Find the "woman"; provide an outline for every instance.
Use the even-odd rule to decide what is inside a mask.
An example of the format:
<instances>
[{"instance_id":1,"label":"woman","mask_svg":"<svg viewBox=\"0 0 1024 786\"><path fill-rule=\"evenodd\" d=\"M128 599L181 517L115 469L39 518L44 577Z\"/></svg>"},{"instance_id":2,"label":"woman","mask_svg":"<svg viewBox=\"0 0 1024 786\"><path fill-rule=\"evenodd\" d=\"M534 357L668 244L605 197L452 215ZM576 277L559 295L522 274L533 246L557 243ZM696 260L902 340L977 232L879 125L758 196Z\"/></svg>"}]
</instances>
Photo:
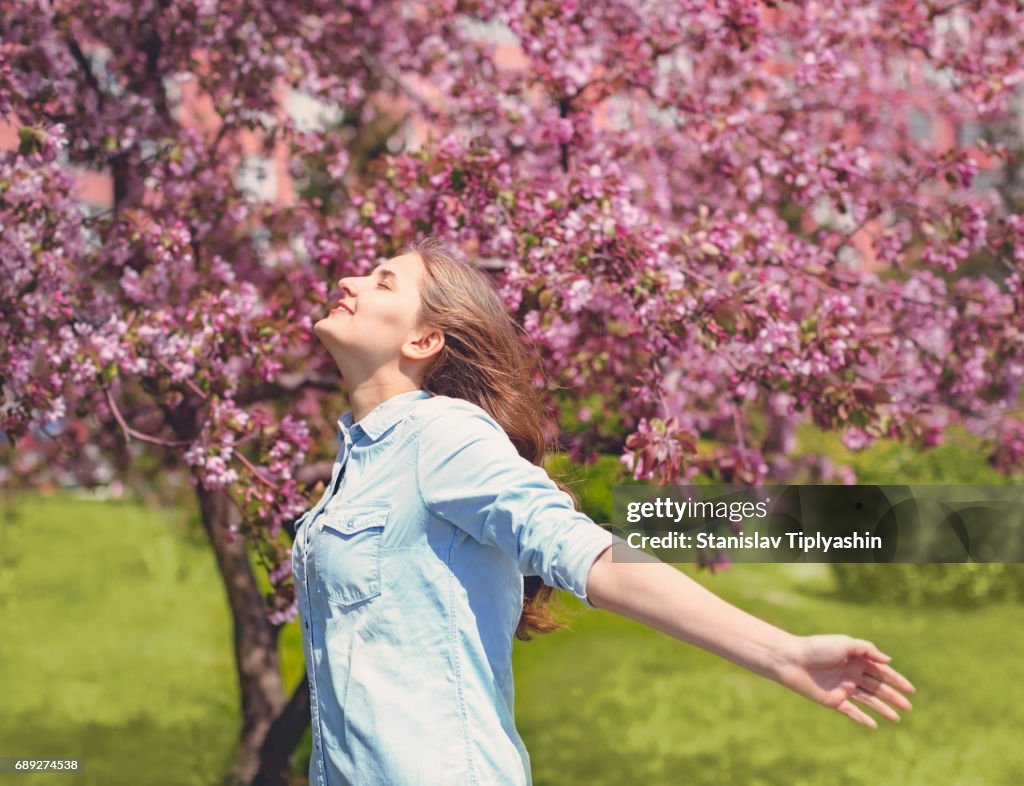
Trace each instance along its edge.
<instances>
[{"instance_id":1,"label":"woman","mask_svg":"<svg viewBox=\"0 0 1024 786\"><path fill-rule=\"evenodd\" d=\"M512 319L483 275L443 244L427 239L361 277L341 278L338 304L314 329L340 370L353 409L338 420L341 443L331 482L319 503L298 521L293 560L311 697L313 740L309 782L317 786L437 784L530 784L530 759L513 722L512 639L556 627L545 606L552 586L571 591L587 605L616 612L715 653L874 729L877 724L857 703L895 721L913 687L872 643L840 635L796 637L730 606L666 563L613 560L611 551L629 548L583 515L538 464L544 453L540 407L531 389L526 358Z\"/></svg>"}]
</instances>

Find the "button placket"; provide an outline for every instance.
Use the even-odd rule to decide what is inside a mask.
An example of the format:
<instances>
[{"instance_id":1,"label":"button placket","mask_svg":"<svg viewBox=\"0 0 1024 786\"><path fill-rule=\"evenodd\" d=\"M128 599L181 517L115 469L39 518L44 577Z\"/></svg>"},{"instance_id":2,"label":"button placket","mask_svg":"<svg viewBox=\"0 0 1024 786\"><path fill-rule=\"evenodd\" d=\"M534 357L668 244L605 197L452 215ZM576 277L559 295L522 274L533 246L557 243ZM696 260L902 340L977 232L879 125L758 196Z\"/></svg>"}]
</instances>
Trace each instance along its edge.
<instances>
[{"instance_id":1,"label":"button placket","mask_svg":"<svg viewBox=\"0 0 1024 786\"><path fill-rule=\"evenodd\" d=\"M333 467L331 481L321 499L311 514L305 535L303 554L303 580L307 608L312 614L313 604L310 595L310 566L315 571L313 542L318 536L323 527L323 511L336 493L349 456L351 444L346 436L338 458ZM325 783L326 769L321 742L319 701L318 697L316 668L314 664L308 664L310 690L311 718L312 734L321 784ZM310 652L315 650L315 631L311 629L307 614L306 628L308 632Z\"/></svg>"}]
</instances>

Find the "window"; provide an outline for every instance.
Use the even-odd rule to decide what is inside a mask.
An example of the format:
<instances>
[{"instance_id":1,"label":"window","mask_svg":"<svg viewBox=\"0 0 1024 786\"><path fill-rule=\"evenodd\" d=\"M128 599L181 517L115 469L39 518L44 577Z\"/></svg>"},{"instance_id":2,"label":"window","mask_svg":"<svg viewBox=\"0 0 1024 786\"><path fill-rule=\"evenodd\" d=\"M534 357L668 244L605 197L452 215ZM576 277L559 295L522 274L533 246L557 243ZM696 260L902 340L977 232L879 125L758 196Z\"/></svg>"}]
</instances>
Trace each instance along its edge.
<instances>
[{"instance_id":1,"label":"window","mask_svg":"<svg viewBox=\"0 0 1024 786\"><path fill-rule=\"evenodd\" d=\"M250 197L256 200L271 201L277 196L277 180L276 171L272 160L262 156L249 155L244 158L236 173L236 187Z\"/></svg>"},{"instance_id":2,"label":"window","mask_svg":"<svg viewBox=\"0 0 1024 786\"><path fill-rule=\"evenodd\" d=\"M911 135L914 139L925 142L931 141L933 133L933 123L931 117L925 112L915 108L910 108L908 115L908 128Z\"/></svg>"}]
</instances>

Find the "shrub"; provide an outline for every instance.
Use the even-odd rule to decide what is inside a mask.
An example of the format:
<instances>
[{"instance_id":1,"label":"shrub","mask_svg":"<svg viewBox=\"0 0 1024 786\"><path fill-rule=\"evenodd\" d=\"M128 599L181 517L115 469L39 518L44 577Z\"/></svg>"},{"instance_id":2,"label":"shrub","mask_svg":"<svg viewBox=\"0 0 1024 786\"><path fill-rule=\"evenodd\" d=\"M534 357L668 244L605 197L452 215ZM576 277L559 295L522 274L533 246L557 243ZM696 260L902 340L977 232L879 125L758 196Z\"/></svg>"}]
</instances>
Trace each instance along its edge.
<instances>
[{"instance_id":1,"label":"shrub","mask_svg":"<svg viewBox=\"0 0 1024 786\"><path fill-rule=\"evenodd\" d=\"M857 563L835 564L831 566L839 592L844 597L858 601L879 601L898 602L904 605L944 605L969 607L992 601L1013 600L1024 601L1024 564L968 563L912 564L885 564Z\"/></svg>"}]
</instances>

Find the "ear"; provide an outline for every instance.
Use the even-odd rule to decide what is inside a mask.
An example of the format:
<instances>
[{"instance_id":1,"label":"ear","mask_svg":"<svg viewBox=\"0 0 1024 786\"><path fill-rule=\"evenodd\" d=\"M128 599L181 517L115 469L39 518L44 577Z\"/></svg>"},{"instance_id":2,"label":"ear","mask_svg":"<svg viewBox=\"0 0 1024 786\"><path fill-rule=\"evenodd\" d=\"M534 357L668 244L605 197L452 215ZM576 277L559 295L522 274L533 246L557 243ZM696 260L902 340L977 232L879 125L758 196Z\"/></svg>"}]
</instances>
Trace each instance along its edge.
<instances>
[{"instance_id":1,"label":"ear","mask_svg":"<svg viewBox=\"0 0 1024 786\"><path fill-rule=\"evenodd\" d=\"M406 341L402 349L403 355L412 360L426 360L436 355L443 347L445 343L444 332L434 327L427 325L421 328Z\"/></svg>"}]
</instances>

